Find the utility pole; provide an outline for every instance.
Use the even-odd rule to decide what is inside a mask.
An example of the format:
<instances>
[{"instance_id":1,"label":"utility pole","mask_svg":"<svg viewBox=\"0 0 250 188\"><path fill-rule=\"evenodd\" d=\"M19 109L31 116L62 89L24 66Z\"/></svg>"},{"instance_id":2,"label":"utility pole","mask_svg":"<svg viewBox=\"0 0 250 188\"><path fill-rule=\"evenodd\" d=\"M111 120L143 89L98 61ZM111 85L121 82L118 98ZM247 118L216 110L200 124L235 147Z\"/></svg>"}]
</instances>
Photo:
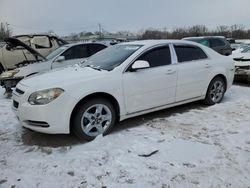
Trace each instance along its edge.
<instances>
[{"instance_id":1,"label":"utility pole","mask_svg":"<svg viewBox=\"0 0 250 188\"><path fill-rule=\"evenodd\" d=\"M102 38L102 30L101 23L98 23L99 33L99 38Z\"/></svg>"}]
</instances>

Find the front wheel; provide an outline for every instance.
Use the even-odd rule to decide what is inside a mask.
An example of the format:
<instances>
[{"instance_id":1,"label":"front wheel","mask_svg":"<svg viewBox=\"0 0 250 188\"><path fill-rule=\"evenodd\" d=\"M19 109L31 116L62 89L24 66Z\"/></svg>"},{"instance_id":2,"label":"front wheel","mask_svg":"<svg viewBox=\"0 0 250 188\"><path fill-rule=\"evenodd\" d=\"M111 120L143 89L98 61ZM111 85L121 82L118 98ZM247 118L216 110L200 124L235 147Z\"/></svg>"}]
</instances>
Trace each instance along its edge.
<instances>
[{"instance_id":1,"label":"front wheel","mask_svg":"<svg viewBox=\"0 0 250 188\"><path fill-rule=\"evenodd\" d=\"M0 76L4 71L4 69L1 63L0 64Z\"/></svg>"},{"instance_id":2,"label":"front wheel","mask_svg":"<svg viewBox=\"0 0 250 188\"><path fill-rule=\"evenodd\" d=\"M211 82L209 85L204 102L209 105L213 105L221 102L224 96L226 89L226 85L223 79L219 77L215 77Z\"/></svg>"},{"instance_id":3,"label":"front wheel","mask_svg":"<svg viewBox=\"0 0 250 188\"><path fill-rule=\"evenodd\" d=\"M96 99L92 99L84 103L76 110L76 113L73 118L73 123L72 127L74 132L80 139L87 140L89 141L94 139L96 137L101 134L105 135L108 134L114 125L116 121L116 113L112 104L108 101L104 99L100 98Z\"/></svg>"}]
</instances>

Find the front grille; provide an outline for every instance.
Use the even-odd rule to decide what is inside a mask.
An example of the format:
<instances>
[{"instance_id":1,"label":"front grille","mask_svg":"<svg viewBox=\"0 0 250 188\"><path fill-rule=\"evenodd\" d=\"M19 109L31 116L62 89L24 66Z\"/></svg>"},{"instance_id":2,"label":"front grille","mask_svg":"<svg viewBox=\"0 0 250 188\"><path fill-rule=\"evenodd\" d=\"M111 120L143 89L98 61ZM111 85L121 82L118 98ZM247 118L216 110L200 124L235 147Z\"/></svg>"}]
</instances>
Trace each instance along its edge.
<instances>
[{"instance_id":1,"label":"front grille","mask_svg":"<svg viewBox=\"0 0 250 188\"><path fill-rule=\"evenodd\" d=\"M40 121L36 121L29 120L25 121L28 125L33 126L41 127L46 128L50 127L48 126L50 125L46 122Z\"/></svg>"},{"instance_id":2,"label":"front grille","mask_svg":"<svg viewBox=\"0 0 250 188\"><path fill-rule=\"evenodd\" d=\"M19 103L15 101L13 101L13 107L17 109L19 107Z\"/></svg>"},{"instance_id":3,"label":"front grille","mask_svg":"<svg viewBox=\"0 0 250 188\"><path fill-rule=\"evenodd\" d=\"M21 95L23 95L25 92L17 88L16 87L16 91L15 89L16 93L17 93Z\"/></svg>"}]
</instances>

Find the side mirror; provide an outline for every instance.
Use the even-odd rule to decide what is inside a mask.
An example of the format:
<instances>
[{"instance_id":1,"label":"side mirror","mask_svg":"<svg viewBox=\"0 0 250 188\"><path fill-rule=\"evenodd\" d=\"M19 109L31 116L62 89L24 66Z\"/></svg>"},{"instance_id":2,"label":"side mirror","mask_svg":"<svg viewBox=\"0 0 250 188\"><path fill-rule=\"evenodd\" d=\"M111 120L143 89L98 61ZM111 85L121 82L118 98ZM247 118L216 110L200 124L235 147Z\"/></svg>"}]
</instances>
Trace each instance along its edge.
<instances>
[{"instance_id":1,"label":"side mirror","mask_svg":"<svg viewBox=\"0 0 250 188\"><path fill-rule=\"evenodd\" d=\"M54 61L59 62L65 61L65 56L60 56Z\"/></svg>"},{"instance_id":2,"label":"side mirror","mask_svg":"<svg viewBox=\"0 0 250 188\"><path fill-rule=\"evenodd\" d=\"M145 69L150 67L149 63L146 61L142 60L138 60L134 62L131 68L132 68L132 71L135 71L139 69Z\"/></svg>"}]
</instances>

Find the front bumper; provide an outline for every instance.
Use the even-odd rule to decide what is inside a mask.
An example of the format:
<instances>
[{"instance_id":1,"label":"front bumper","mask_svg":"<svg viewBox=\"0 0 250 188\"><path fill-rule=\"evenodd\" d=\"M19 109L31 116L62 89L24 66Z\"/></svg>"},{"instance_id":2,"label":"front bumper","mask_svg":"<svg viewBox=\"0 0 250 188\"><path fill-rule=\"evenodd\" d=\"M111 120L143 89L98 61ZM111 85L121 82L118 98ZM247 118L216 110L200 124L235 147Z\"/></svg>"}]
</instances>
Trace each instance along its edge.
<instances>
[{"instance_id":1,"label":"front bumper","mask_svg":"<svg viewBox=\"0 0 250 188\"><path fill-rule=\"evenodd\" d=\"M250 70L246 69L237 68L235 72L235 76L234 79L237 80L242 80L250 82Z\"/></svg>"},{"instance_id":2,"label":"front bumper","mask_svg":"<svg viewBox=\"0 0 250 188\"><path fill-rule=\"evenodd\" d=\"M4 87L5 88L12 88L16 87L16 86L20 80L21 80L25 77L12 77L10 78L0 78L0 86Z\"/></svg>"},{"instance_id":3,"label":"front bumper","mask_svg":"<svg viewBox=\"0 0 250 188\"><path fill-rule=\"evenodd\" d=\"M13 92L13 105L12 107L22 125L27 128L38 132L50 134L70 134L70 118L72 110L70 107L73 99L68 94L64 93L59 97L53 101L46 105L32 105L28 103L28 99L31 93L27 91L28 87L19 84L17 89ZM24 91L23 95L16 91Z\"/></svg>"}]
</instances>

